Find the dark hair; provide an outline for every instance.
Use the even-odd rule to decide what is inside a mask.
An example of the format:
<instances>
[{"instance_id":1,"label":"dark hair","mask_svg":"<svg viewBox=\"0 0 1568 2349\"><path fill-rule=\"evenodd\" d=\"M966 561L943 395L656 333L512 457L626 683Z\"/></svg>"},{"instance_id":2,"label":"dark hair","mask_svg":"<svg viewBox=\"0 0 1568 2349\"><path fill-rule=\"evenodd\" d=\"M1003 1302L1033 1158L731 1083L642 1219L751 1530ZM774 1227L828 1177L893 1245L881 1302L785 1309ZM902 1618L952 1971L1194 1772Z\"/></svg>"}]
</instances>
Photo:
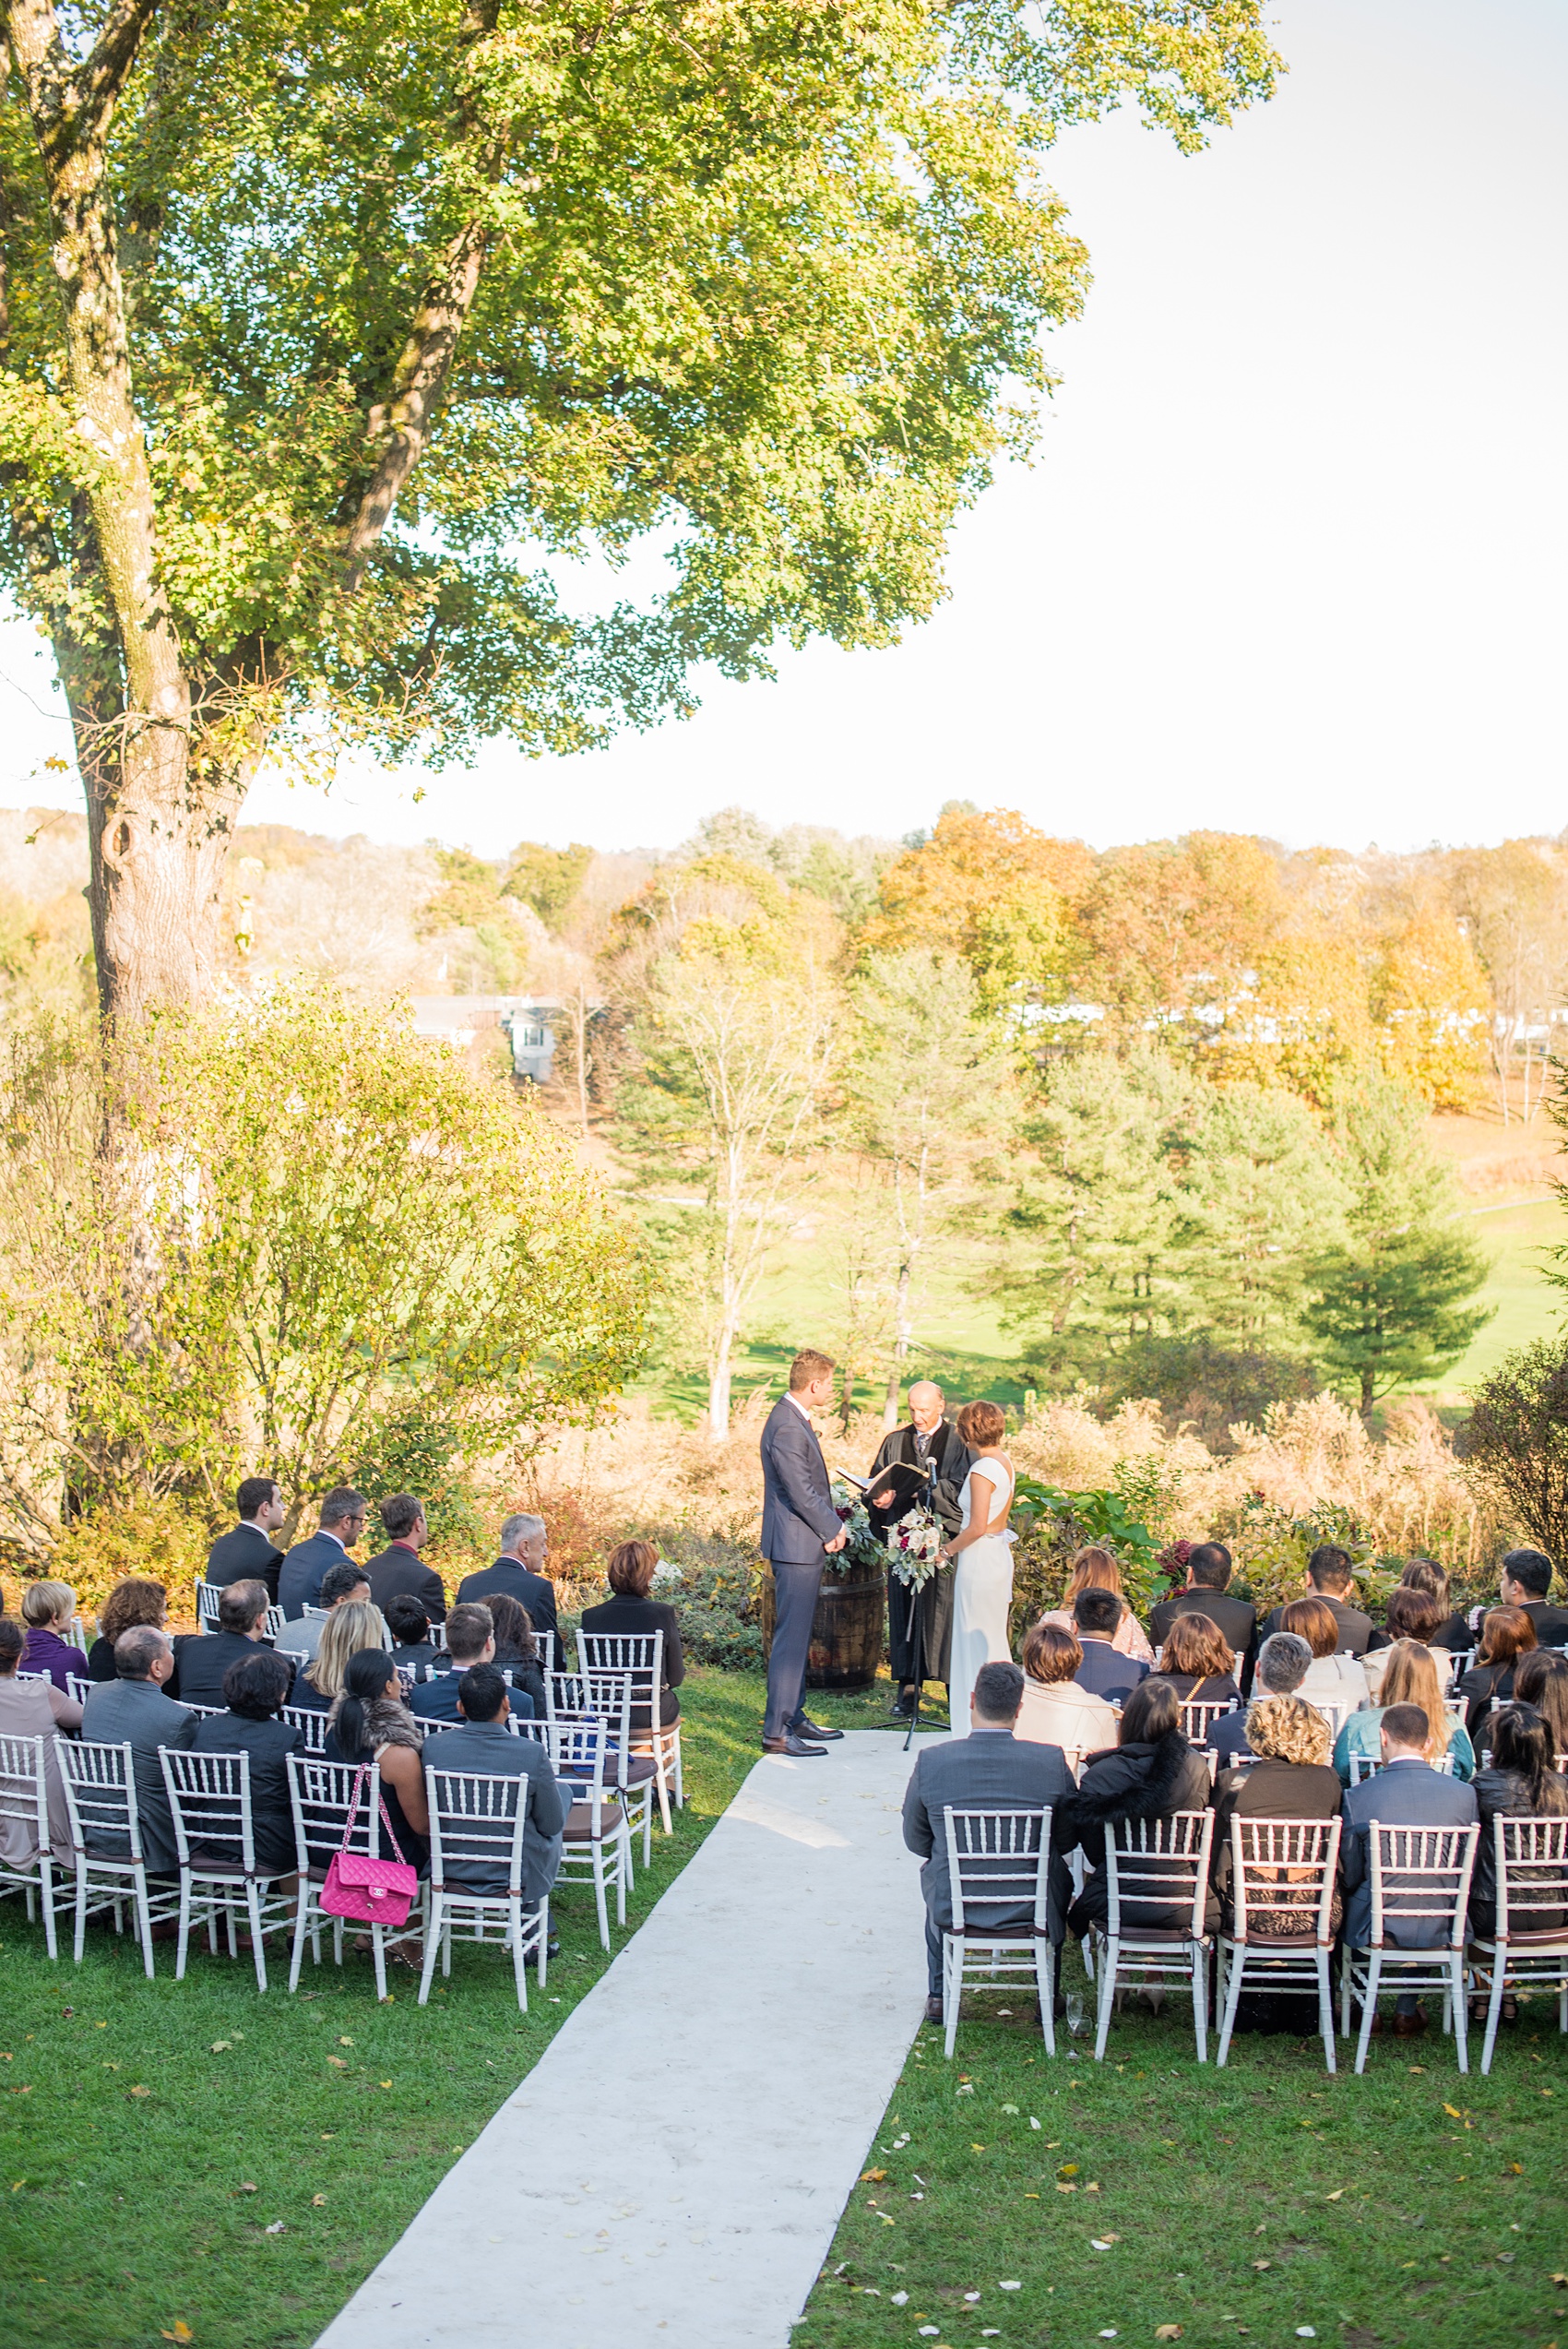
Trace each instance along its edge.
<instances>
[{"instance_id":1,"label":"dark hair","mask_svg":"<svg viewBox=\"0 0 1568 2349\"><path fill-rule=\"evenodd\" d=\"M1544 1601L1550 1594L1554 1571L1551 1560L1540 1550L1526 1547L1507 1552L1501 1561L1503 1571L1515 1582L1530 1592L1534 1601Z\"/></svg>"},{"instance_id":2,"label":"dark hair","mask_svg":"<svg viewBox=\"0 0 1568 2349\"><path fill-rule=\"evenodd\" d=\"M1123 1702L1119 1735L1121 1746L1141 1741L1152 1743L1172 1734L1180 1735L1180 1700L1169 1680L1150 1676L1139 1683Z\"/></svg>"},{"instance_id":3,"label":"dark hair","mask_svg":"<svg viewBox=\"0 0 1568 2349\"><path fill-rule=\"evenodd\" d=\"M1223 1676L1233 1672L1237 1658L1218 1626L1206 1616L1194 1611L1178 1614L1170 1623L1164 1640L1158 1668L1163 1673L1194 1674L1200 1679Z\"/></svg>"},{"instance_id":4,"label":"dark hair","mask_svg":"<svg viewBox=\"0 0 1568 2349\"><path fill-rule=\"evenodd\" d=\"M241 1634L248 1632L269 1607L268 1594L265 1583L258 1580L243 1580L225 1586L220 1593L219 1619L220 1630Z\"/></svg>"},{"instance_id":5,"label":"dark hair","mask_svg":"<svg viewBox=\"0 0 1568 2349\"><path fill-rule=\"evenodd\" d=\"M23 1626L15 1619L5 1616L0 1616L0 1676L8 1676L14 1673L25 1648L27 1636Z\"/></svg>"},{"instance_id":6,"label":"dark hair","mask_svg":"<svg viewBox=\"0 0 1568 2349\"><path fill-rule=\"evenodd\" d=\"M658 1551L652 1544L639 1539L622 1543L612 1551L607 1564L607 1578L611 1590L620 1595L646 1598L651 1589L655 1569L659 1562Z\"/></svg>"},{"instance_id":7,"label":"dark hair","mask_svg":"<svg viewBox=\"0 0 1568 2349\"><path fill-rule=\"evenodd\" d=\"M338 1486L329 1491L320 1504L319 1522L324 1527L329 1527L350 1517L362 1515L366 1508L364 1497L354 1487Z\"/></svg>"},{"instance_id":8,"label":"dark hair","mask_svg":"<svg viewBox=\"0 0 1568 2349\"><path fill-rule=\"evenodd\" d=\"M1308 1577L1317 1588L1328 1587L1336 1591L1343 1589L1353 1580L1352 1566L1348 1553L1335 1544L1319 1544L1312 1553L1307 1563Z\"/></svg>"},{"instance_id":9,"label":"dark hair","mask_svg":"<svg viewBox=\"0 0 1568 2349\"><path fill-rule=\"evenodd\" d=\"M976 1711L984 1719L993 1722L1015 1721L1021 1706L1024 1686L1024 1673L1012 1662L995 1661L982 1665L975 1677L974 1691Z\"/></svg>"},{"instance_id":10,"label":"dark hair","mask_svg":"<svg viewBox=\"0 0 1568 2349\"><path fill-rule=\"evenodd\" d=\"M956 1415L957 1430L964 1442L972 1449L999 1443L1005 1432L1005 1415L1000 1407L988 1400L980 1399L965 1405Z\"/></svg>"},{"instance_id":11,"label":"dark hair","mask_svg":"<svg viewBox=\"0 0 1568 2349\"><path fill-rule=\"evenodd\" d=\"M1479 1642L1472 1660L1475 1664L1490 1664L1508 1662L1538 1645L1538 1637L1534 1622L1522 1606L1498 1606L1488 1611L1483 1617Z\"/></svg>"},{"instance_id":12,"label":"dark hair","mask_svg":"<svg viewBox=\"0 0 1568 2349\"><path fill-rule=\"evenodd\" d=\"M393 1539L402 1539L411 1532L415 1525L425 1514L422 1502L415 1496L404 1493L391 1496L380 1503L378 1513L388 1536Z\"/></svg>"},{"instance_id":13,"label":"dark hair","mask_svg":"<svg viewBox=\"0 0 1568 2349\"><path fill-rule=\"evenodd\" d=\"M139 1625L161 1628L166 1612L166 1589L162 1582L149 1577L129 1576L118 1583L108 1593L99 1617L99 1635L113 1645L123 1632Z\"/></svg>"},{"instance_id":14,"label":"dark hair","mask_svg":"<svg viewBox=\"0 0 1568 2349\"><path fill-rule=\"evenodd\" d=\"M120 1632L113 1643L115 1670L118 1677L133 1681L144 1681L150 1677L151 1669L160 1653L168 1651L171 1645L165 1633L156 1626L135 1623Z\"/></svg>"},{"instance_id":15,"label":"dark hair","mask_svg":"<svg viewBox=\"0 0 1568 2349\"><path fill-rule=\"evenodd\" d=\"M1392 1743L1404 1747L1413 1747L1425 1751L1431 1742L1431 1729L1427 1714L1420 1705L1402 1702L1388 1707L1381 1712L1380 1728Z\"/></svg>"},{"instance_id":16,"label":"dark hair","mask_svg":"<svg viewBox=\"0 0 1568 2349\"><path fill-rule=\"evenodd\" d=\"M807 1348L798 1352L791 1363L789 1377L789 1389L790 1393L799 1393L833 1370L835 1365L832 1359L817 1350Z\"/></svg>"},{"instance_id":17,"label":"dark hair","mask_svg":"<svg viewBox=\"0 0 1568 2349\"><path fill-rule=\"evenodd\" d=\"M1538 1711L1528 1705L1515 1702L1495 1710L1489 1719L1492 1769L1515 1773L1527 1782L1529 1808L1538 1813L1549 1809L1556 1813L1568 1806L1563 1800L1564 1789L1556 1768L1557 1746L1552 1728ZM1550 1796L1555 1784L1556 1799Z\"/></svg>"},{"instance_id":18,"label":"dark hair","mask_svg":"<svg viewBox=\"0 0 1568 2349\"><path fill-rule=\"evenodd\" d=\"M1418 1590L1428 1592L1446 1607L1448 1601L1449 1579L1444 1569L1432 1560L1419 1556L1408 1560L1401 1575L1399 1587Z\"/></svg>"},{"instance_id":19,"label":"dark hair","mask_svg":"<svg viewBox=\"0 0 1568 2349\"><path fill-rule=\"evenodd\" d=\"M223 1675L222 1692L228 1708L244 1718L265 1720L272 1718L286 1700L293 1679L291 1668L281 1656L267 1647L257 1647L254 1653L231 1664Z\"/></svg>"},{"instance_id":20,"label":"dark hair","mask_svg":"<svg viewBox=\"0 0 1568 2349\"><path fill-rule=\"evenodd\" d=\"M1538 1647L1521 1657L1515 1673L1515 1702L1533 1706L1547 1723L1554 1737L1559 1753L1568 1750L1568 1657L1556 1651Z\"/></svg>"},{"instance_id":21,"label":"dark hair","mask_svg":"<svg viewBox=\"0 0 1568 2349\"><path fill-rule=\"evenodd\" d=\"M1039 1621L1029 1630L1024 1641L1023 1664L1026 1675L1045 1686L1075 1680L1083 1661L1083 1649L1072 1631L1057 1625Z\"/></svg>"},{"instance_id":22,"label":"dark hair","mask_svg":"<svg viewBox=\"0 0 1568 2349\"><path fill-rule=\"evenodd\" d=\"M277 1481L271 1477L253 1476L241 1482L235 1494L238 1513L242 1520L248 1520L271 1500L278 1490Z\"/></svg>"},{"instance_id":23,"label":"dark hair","mask_svg":"<svg viewBox=\"0 0 1568 2349\"><path fill-rule=\"evenodd\" d=\"M350 1560L345 1559L334 1564L326 1570L320 1585L319 1600L322 1606L328 1608L349 1598L358 1588L369 1586L363 1568Z\"/></svg>"},{"instance_id":24,"label":"dark hair","mask_svg":"<svg viewBox=\"0 0 1568 2349\"><path fill-rule=\"evenodd\" d=\"M1445 1618L1445 1610L1435 1595L1422 1589L1402 1584L1389 1593L1385 1621L1391 1639L1412 1639L1426 1645Z\"/></svg>"},{"instance_id":25,"label":"dark hair","mask_svg":"<svg viewBox=\"0 0 1568 2349\"><path fill-rule=\"evenodd\" d=\"M350 1657L344 1671L344 1687L332 1714L332 1727L344 1760L357 1763L370 1755L374 1748L368 1720L370 1707L386 1694L388 1684L395 1676L395 1667L383 1649L362 1649Z\"/></svg>"},{"instance_id":26,"label":"dark hair","mask_svg":"<svg viewBox=\"0 0 1568 2349\"><path fill-rule=\"evenodd\" d=\"M1223 1544L1211 1541L1195 1545L1189 1552L1186 1563L1189 1573L1196 1586L1223 1592L1231 1579L1232 1568L1231 1554Z\"/></svg>"},{"instance_id":27,"label":"dark hair","mask_svg":"<svg viewBox=\"0 0 1568 2349\"><path fill-rule=\"evenodd\" d=\"M447 1650L455 1663L476 1662L494 1633L494 1622L491 1607L481 1603L466 1603L453 1607L447 1616L445 1627Z\"/></svg>"},{"instance_id":28,"label":"dark hair","mask_svg":"<svg viewBox=\"0 0 1568 2349\"><path fill-rule=\"evenodd\" d=\"M1087 1586L1078 1592L1073 1602L1074 1621L1079 1629L1102 1634L1113 1634L1119 1624L1123 1611L1123 1602L1116 1593L1098 1586Z\"/></svg>"},{"instance_id":29,"label":"dark hair","mask_svg":"<svg viewBox=\"0 0 1568 2349\"><path fill-rule=\"evenodd\" d=\"M464 1670L458 1684L457 1696L465 1720L473 1723L489 1723L496 1718L508 1693L503 1675L493 1664L476 1663Z\"/></svg>"},{"instance_id":30,"label":"dark hair","mask_svg":"<svg viewBox=\"0 0 1568 2349\"><path fill-rule=\"evenodd\" d=\"M487 1602L494 1628L498 1655L503 1651L525 1663L535 1661L539 1653L531 1617L527 1608L510 1593L495 1592L491 1594Z\"/></svg>"},{"instance_id":31,"label":"dark hair","mask_svg":"<svg viewBox=\"0 0 1568 2349\"><path fill-rule=\"evenodd\" d=\"M400 1644L414 1645L424 1643L428 1639L431 1618L420 1601L409 1593L397 1593L389 1598L383 1610L388 1628Z\"/></svg>"},{"instance_id":32,"label":"dark hair","mask_svg":"<svg viewBox=\"0 0 1568 2349\"><path fill-rule=\"evenodd\" d=\"M1293 1601L1281 1611L1280 1628L1304 1639L1312 1649L1315 1657L1325 1657L1337 1651L1339 1639L1338 1620L1322 1598L1309 1597Z\"/></svg>"}]
</instances>

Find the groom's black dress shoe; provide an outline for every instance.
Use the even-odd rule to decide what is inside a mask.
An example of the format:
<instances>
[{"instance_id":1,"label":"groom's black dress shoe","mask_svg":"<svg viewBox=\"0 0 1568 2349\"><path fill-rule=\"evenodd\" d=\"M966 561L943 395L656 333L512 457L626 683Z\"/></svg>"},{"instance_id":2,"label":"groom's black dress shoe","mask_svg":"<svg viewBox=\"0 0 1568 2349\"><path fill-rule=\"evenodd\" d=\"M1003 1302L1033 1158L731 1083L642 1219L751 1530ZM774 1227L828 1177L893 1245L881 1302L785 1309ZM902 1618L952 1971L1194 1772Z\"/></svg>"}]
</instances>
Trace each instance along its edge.
<instances>
[{"instance_id":1,"label":"groom's black dress shoe","mask_svg":"<svg viewBox=\"0 0 1568 2349\"><path fill-rule=\"evenodd\" d=\"M820 1741L829 1741L840 1739L844 1733L839 1728L819 1725L802 1713L791 1725L793 1735L799 1737Z\"/></svg>"},{"instance_id":2,"label":"groom's black dress shoe","mask_svg":"<svg viewBox=\"0 0 1568 2349\"><path fill-rule=\"evenodd\" d=\"M791 1732L783 1738L763 1740L763 1751L768 1754L788 1756L791 1758L820 1757L826 1752L823 1747L809 1743Z\"/></svg>"}]
</instances>

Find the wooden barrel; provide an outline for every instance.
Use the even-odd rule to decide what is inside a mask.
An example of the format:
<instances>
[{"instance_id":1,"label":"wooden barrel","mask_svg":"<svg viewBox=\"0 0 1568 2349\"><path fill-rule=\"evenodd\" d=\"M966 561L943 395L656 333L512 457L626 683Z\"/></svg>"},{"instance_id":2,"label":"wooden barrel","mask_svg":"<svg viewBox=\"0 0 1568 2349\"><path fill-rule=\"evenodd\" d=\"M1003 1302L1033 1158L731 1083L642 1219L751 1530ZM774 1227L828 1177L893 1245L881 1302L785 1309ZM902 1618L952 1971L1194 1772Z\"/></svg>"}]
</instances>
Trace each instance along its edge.
<instances>
[{"instance_id":1,"label":"wooden barrel","mask_svg":"<svg viewBox=\"0 0 1568 2349\"><path fill-rule=\"evenodd\" d=\"M865 1687L873 1681L885 1652L886 1567L878 1560L852 1565L843 1575L825 1570L814 1618L806 1675L806 1687L849 1690ZM758 1616L766 1654L771 1653L776 1610L775 1588L770 1568L764 1567L758 1588Z\"/></svg>"}]
</instances>

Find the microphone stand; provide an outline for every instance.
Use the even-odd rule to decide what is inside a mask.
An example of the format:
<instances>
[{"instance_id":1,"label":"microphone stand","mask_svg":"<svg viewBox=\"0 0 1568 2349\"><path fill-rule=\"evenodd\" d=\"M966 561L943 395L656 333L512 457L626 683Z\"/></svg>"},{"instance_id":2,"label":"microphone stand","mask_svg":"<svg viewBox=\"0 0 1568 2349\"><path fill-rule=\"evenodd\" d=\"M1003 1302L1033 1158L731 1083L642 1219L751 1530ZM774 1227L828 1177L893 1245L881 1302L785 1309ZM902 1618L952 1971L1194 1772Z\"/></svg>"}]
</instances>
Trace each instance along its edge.
<instances>
[{"instance_id":1,"label":"microphone stand","mask_svg":"<svg viewBox=\"0 0 1568 2349\"><path fill-rule=\"evenodd\" d=\"M921 1602L923 1595L923 1585L921 1591L911 1590L909 1596L912 1614L912 1638L914 1666L914 1699L904 1750L909 1753L919 1723L923 1687L923 1626ZM934 1520L935 1514L936 1461L934 1445L926 1461L928 1486L928 1507Z\"/></svg>"}]
</instances>

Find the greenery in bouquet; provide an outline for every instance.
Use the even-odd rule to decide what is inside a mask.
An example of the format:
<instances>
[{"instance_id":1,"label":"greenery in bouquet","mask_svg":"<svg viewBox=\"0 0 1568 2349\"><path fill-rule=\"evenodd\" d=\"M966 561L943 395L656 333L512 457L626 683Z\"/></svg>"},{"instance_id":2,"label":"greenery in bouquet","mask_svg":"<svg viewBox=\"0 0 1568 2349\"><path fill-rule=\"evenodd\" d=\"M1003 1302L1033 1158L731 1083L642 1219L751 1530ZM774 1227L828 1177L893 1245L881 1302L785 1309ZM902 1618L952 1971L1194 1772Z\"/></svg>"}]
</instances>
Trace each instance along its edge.
<instances>
[{"instance_id":1,"label":"greenery in bouquet","mask_svg":"<svg viewBox=\"0 0 1568 2349\"><path fill-rule=\"evenodd\" d=\"M825 1571L846 1575L852 1566L884 1565L886 1556L884 1544L873 1528L863 1496L842 1480L835 1478L831 1489L833 1504L841 1522L845 1525L849 1538L843 1549L825 1557Z\"/></svg>"},{"instance_id":2,"label":"greenery in bouquet","mask_svg":"<svg viewBox=\"0 0 1568 2349\"><path fill-rule=\"evenodd\" d=\"M914 1593L921 1592L939 1569L938 1562L944 1538L943 1526L929 1508L918 1504L886 1532L886 1556L895 1577Z\"/></svg>"}]
</instances>

